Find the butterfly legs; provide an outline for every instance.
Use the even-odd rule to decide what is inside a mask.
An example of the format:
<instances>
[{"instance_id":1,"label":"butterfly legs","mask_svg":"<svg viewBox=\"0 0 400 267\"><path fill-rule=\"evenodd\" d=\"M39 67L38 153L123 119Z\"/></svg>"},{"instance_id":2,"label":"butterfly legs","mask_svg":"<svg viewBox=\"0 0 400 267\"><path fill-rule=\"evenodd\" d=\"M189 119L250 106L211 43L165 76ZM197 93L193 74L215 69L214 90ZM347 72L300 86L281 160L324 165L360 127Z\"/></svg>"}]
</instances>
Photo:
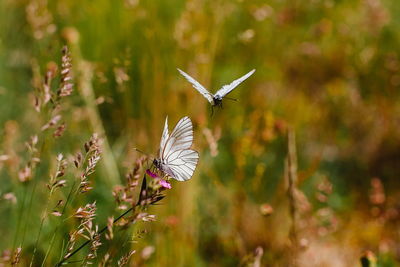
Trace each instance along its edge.
<instances>
[{"instance_id":1,"label":"butterfly legs","mask_svg":"<svg viewBox=\"0 0 400 267\"><path fill-rule=\"evenodd\" d=\"M211 105L211 118L213 116L214 112L214 107L220 107L218 108L223 109L222 101L217 102L215 105Z\"/></svg>"},{"instance_id":2,"label":"butterfly legs","mask_svg":"<svg viewBox=\"0 0 400 267\"><path fill-rule=\"evenodd\" d=\"M233 101L238 101L238 99L227 97L226 96L222 98L227 99Z\"/></svg>"}]
</instances>

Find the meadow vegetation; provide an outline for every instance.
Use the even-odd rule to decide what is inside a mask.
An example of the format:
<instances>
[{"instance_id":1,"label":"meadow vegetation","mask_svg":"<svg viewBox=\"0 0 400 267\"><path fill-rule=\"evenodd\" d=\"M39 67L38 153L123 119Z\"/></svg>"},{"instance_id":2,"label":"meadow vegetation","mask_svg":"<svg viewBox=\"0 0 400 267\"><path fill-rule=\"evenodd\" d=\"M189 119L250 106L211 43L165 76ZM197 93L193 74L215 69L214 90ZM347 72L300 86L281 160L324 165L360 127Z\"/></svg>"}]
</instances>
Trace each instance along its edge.
<instances>
[{"instance_id":1,"label":"meadow vegetation","mask_svg":"<svg viewBox=\"0 0 400 267\"><path fill-rule=\"evenodd\" d=\"M127 266L361 266L361 262L369 261L380 266L398 266L400 262L400 50L400 6L396 0L312 0L308 1L214 0L161 1L113 0L80 1L74 0L0 0L0 11L0 266L54 266L62 261L71 265ZM201 156L192 180L184 182L171 181L172 189L162 189L151 177L143 178L151 162L134 147L156 156L166 115L172 125L187 114L194 123L194 148ZM229 95L240 101L225 101L223 109L216 109L212 117L209 103L178 73L177 68L184 70L213 92L252 69L257 71Z\"/></svg>"}]
</instances>

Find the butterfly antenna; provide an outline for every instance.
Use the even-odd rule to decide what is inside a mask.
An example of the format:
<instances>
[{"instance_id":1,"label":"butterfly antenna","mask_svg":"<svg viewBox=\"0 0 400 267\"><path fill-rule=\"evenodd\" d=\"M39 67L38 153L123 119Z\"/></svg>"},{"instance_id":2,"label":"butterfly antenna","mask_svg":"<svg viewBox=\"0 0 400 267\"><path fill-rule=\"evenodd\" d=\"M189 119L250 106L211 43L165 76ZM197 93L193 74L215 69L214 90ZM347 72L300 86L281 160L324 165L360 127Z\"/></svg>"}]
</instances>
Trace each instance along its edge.
<instances>
[{"instance_id":1,"label":"butterfly antenna","mask_svg":"<svg viewBox=\"0 0 400 267\"><path fill-rule=\"evenodd\" d=\"M139 149L140 148L134 147L133 149L138 152L142 153L144 155L148 156L148 154Z\"/></svg>"},{"instance_id":2,"label":"butterfly antenna","mask_svg":"<svg viewBox=\"0 0 400 267\"><path fill-rule=\"evenodd\" d=\"M230 100L234 101L238 101L238 99L227 97L226 96L222 98Z\"/></svg>"},{"instance_id":3,"label":"butterfly antenna","mask_svg":"<svg viewBox=\"0 0 400 267\"><path fill-rule=\"evenodd\" d=\"M146 169L147 169L151 168L153 165L153 160L154 158L148 154L137 148L134 148L134 150L140 153L145 155L146 157L146 166L147 164ZM149 165L149 159L151 162L150 168Z\"/></svg>"}]
</instances>

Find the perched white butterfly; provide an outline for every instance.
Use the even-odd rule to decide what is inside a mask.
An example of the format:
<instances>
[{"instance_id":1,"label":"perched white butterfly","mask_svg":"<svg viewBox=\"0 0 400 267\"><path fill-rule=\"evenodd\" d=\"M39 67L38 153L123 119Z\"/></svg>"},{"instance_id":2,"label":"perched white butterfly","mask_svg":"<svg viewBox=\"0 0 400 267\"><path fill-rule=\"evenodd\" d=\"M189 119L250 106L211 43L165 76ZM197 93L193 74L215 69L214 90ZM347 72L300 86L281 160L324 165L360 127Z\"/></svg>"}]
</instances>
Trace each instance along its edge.
<instances>
[{"instance_id":1,"label":"perched white butterfly","mask_svg":"<svg viewBox=\"0 0 400 267\"><path fill-rule=\"evenodd\" d=\"M223 107L222 106L222 99L241 83L249 77L255 72L255 69L254 69L238 79L234 80L231 84L225 85L214 94L211 93L203 86L197 81L189 75L183 71L178 68L177 70L190 82L195 89L199 92L211 103L212 107L217 106Z\"/></svg>"},{"instance_id":2,"label":"perched white butterfly","mask_svg":"<svg viewBox=\"0 0 400 267\"><path fill-rule=\"evenodd\" d=\"M193 128L192 123L189 117L184 116L177 124L171 134L168 133L168 116L166 119L160 145L159 158L153 161L154 166L164 173L179 181L185 181L191 178L198 162L199 156L197 151L190 149L193 142Z\"/></svg>"}]
</instances>

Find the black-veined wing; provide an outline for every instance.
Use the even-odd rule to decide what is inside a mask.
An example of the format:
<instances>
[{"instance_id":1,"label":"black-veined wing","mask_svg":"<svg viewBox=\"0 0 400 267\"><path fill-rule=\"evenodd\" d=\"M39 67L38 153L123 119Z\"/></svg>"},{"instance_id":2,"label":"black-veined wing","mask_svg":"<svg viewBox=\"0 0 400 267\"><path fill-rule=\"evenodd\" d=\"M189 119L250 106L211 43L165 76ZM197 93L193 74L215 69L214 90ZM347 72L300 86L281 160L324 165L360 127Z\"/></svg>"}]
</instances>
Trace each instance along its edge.
<instances>
[{"instance_id":1,"label":"black-veined wing","mask_svg":"<svg viewBox=\"0 0 400 267\"><path fill-rule=\"evenodd\" d=\"M243 76L235 80L231 83L229 85L225 85L219 90L215 93L216 98L218 96L222 98L228 94L241 83L249 77L255 72L255 69L254 69Z\"/></svg>"},{"instance_id":2,"label":"black-veined wing","mask_svg":"<svg viewBox=\"0 0 400 267\"><path fill-rule=\"evenodd\" d=\"M193 142L193 127L190 118L186 116L179 121L169 136L168 133L168 128L167 119L165 125L160 147L160 159L163 166L163 170L169 175L179 181L184 181L190 179L196 167L198 160L198 153L190 148Z\"/></svg>"},{"instance_id":3,"label":"black-veined wing","mask_svg":"<svg viewBox=\"0 0 400 267\"><path fill-rule=\"evenodd\" d=\"M189 180L192 176L194 172L198 162L199 157L198 152L190 149L185 149L187 150L183 150L175 152L165 160L164 167L167 173L173 178L179 181L184 181Z\"/></svg>"},{"instance_id":4,"label":"black-veined wing","mask_svg":"<svg viewBox=\"0 0 400 267\"><path fill-rule=\"evenodd\" d=\"M183 71L179 69L177 69L192 85L195 89L199 92L212 104L213 104L213 95L203 86L197 81L189 75Z\"/></svg>"}]
</instances>

